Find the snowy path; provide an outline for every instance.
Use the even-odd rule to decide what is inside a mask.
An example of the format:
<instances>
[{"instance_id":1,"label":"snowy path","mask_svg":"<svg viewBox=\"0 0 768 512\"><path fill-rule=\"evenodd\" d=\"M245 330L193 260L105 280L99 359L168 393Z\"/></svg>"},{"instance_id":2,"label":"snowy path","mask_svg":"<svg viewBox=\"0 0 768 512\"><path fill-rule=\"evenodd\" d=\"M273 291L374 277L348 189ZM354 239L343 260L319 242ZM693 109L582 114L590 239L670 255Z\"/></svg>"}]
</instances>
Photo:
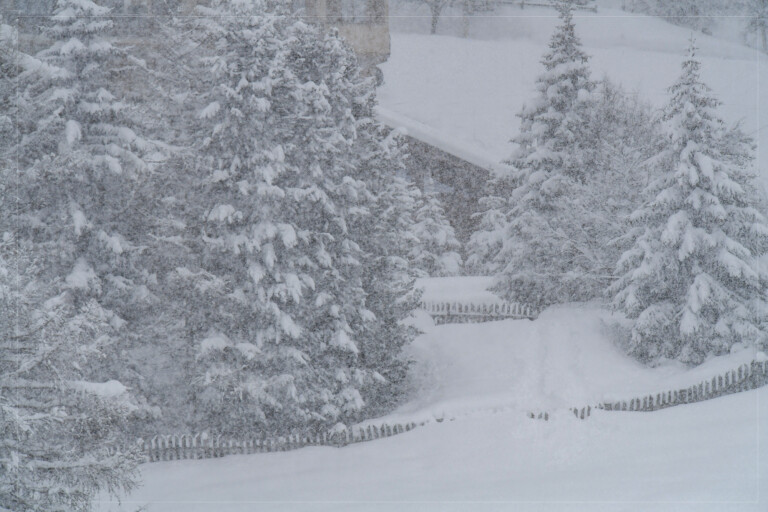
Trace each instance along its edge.
<instances>
[{"instance_id":1,"label":"snowy path","mask_svg":"<svg viewBox=\"0 0 768 512\"><path fill-rule=\"evenodd\" d=\"M749 350L714 359L697 368L690 370L675 362L651 370L626 357L612 341L605 325L610 315L594 306L549 308L536 321L512 320L479 324L445 325L432 327L422 321L421 328L427 331L412 346L412 356L415 361L413 399L386 419L395 422L422 421L439 417L464 416L474 411L498 408L511 408L522 412L564 409L575 406L594 405L609 397L632 398L636 396L689 386L753 360L757 354Z\"/></svg>"}]
</instances>

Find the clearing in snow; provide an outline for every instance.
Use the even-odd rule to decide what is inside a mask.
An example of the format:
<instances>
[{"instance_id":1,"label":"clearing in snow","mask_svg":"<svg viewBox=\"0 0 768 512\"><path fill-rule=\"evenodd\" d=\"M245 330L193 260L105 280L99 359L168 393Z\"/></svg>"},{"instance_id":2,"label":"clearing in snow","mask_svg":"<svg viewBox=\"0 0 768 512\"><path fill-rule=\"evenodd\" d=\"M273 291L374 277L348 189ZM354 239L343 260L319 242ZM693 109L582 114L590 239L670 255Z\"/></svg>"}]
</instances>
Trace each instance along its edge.
<instances>
[{"instance_id":1,"label":"clearing in snow","mask_svg":"<svg viewBox=\"0 0 768 512\"><path fill-rule=\"evenodd\" d=\"M768 388L649 413L595 411L587 421L578 420L566 409L614 397L622 398L690 385L751 360L757 355L747 350L711 360L691 371L676 363L648 369L627 358L613 345L605 328L607 313L590 305L546 309L536 321L518 320L435 327L427 316L420 315L416 322L424 332L410 349L414 359L412 399L391 415L369 423L427 421L426 425L405 434L342 448L310 447L290 452L232 456L215 460L163 462L143 465L144 485L121 505L102 501L99 511L128 511L147 504L147 512L239 511L513 510L518 511L763 511L768 504L761 487L768 486L768 443L761 443L761 422L768 419ZM452 280L426 280L428 297L451 299ZM530 420L525 414L534 409L551 411L551 421ZM484 278L462 278L470 287L483 291Z\"/></svg>"}]
</instances>

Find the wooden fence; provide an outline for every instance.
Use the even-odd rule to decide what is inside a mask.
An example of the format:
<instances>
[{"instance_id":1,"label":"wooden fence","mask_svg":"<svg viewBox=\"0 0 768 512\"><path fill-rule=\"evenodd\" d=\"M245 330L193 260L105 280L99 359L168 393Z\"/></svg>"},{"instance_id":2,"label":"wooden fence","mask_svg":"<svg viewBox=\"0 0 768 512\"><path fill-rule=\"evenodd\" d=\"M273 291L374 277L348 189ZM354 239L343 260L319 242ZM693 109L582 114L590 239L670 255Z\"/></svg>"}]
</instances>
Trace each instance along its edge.
<instances>
[{"instance_id":1,"label":"wooden fence","mask_svg":"<svg viewBox=\"0 0 768 512\"><path fill-rule=\"evenodd\" d=\"M526 7L539 7L556 8L555 2L551 2L539 0L502 0L501 3L505 5L519 6L522 10ZM595 3L581 5L574 2L572 6L574 10L579 10L597 12L597 7Z\"/></svg>"},{"instance_id":2,"label":"wooden fence","mask_svg":"<svg viewBox=\"0 0 768 512\"><path fill-rule=\"evenodd\" d=\"M227 455L263 453L294 450L308 446L332 446L336 447L388 437L410 431L419 426L415 422L405 424L394 424L370 425L364 428L354 428L336 432L325 432L314 434L298 434L268 438L212 436L207 434L183 435L158 435L147 441L139 439L139 449L144 454L146 462L153 462L177 460L219 458Z\"/></svg>"},{"instance_id":3,"label":"wooden fence","mask_svg":"<svg viewBox=\"0 0 768 512\"><path fill-rule=\"evenodd\" d=\"M536 315L531 307L515 303L507 303L481 304L454 302L423 301L420 306L424 310L432 317L436 324L457 323L475 323L508 319L535 319Z\"/></svg>"},{"instance_id":4,"label":"wooden fence","mask_svg":"<svg viewBox=\"0 0 768 512\"><path fill-rule=\"evenodd\" d=\"M689 387L636 397L628 400L613 400L600 403L595 406L575 407L569 409L578 419L585 419L589 417L593 409L597 409L609 411L631 411L648 412L675 406L703 401L734 393L755 389L768 384L768 361L753 361L737 368ZM529 412L528 416L533 419L549 420L549 413L536 413Z\"/></svg>"},{"instance_id":5,"label":"wooden fence","mask_svg":"<svg viewBox=\"0 0 768 512\"><path fill-rule=\"evenodd\" d=\"M139 449L144 455L146 462L214 458L237 454L263 453L294 450L308 446L330 446L337 447L389 437L410 431L427 423L392 424L371 425L337 431L312 434L297 434L267 438L255 436L234 437L214 436L206 434L164 435L155 436L148 441L139 440ZM637 397L631 399L603 402L596 406L574 407L568 410L579 419L588 419L595 408L607 411L653 411L669 407L702 401L729 394L758 388L768 384L768 361L755 361L690 387ZM552 417L549 412L528 412L529 418L547 421Z\"/></svg>"}]
</instances>

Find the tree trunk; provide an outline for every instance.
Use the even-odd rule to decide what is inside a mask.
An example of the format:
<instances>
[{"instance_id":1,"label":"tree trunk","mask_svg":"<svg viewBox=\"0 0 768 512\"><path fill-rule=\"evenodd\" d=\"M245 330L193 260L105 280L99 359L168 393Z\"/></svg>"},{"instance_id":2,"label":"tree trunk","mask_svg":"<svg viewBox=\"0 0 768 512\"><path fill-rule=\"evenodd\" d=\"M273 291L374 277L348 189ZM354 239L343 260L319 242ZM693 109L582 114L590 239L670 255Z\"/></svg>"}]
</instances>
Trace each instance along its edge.
<instances>
[{"instance_id":1,"label":"tree trunk","mask_svg":"<svg viewBox=\"0 0 768 512\"><path fill-rule=\"evenodd\" d=\"M462 37L468 38L469 34L470 22L470 17L473 13L472 12L472 6L471 4L472 0L464 0L462 6Z\"/></svg>"},{"instance_id":2,"label":"tree trunk","mask_svg":"<svg viewBox=\"0 0 768 512\"><path fill-rule=\"evenodd\" d=\"M442 7L439 2L435 1L430 5L431 13L431 34L436 34L437 30L438 21L441 13Z\"/></svg>"}]
</instances>

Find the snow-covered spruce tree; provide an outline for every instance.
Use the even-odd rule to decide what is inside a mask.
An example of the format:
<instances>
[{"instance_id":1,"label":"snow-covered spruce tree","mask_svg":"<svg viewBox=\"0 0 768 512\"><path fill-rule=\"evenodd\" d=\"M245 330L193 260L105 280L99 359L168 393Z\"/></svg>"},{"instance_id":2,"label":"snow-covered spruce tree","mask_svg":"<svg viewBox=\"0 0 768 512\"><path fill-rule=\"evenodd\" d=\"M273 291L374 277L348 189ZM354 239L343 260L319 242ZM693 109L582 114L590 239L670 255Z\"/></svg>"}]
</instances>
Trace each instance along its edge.
<instances>
[{"instance_id":1,"label":"snow-covered spruce tree","mask_svg":"<svg viewBox=\"0 0 768 512\"><path fill-rule=\"evenodd\" d=\"M32 349L38 342L43 353L47 342L56 346L57 332L74 332L68 346L62 347L61 360L70 357L80 380L102 382L124 377L121 351L135 342L140 329L131 322L150 306L146 282L150 280L139 263L144 214L141 207L146 185L142 178L150 167L144 160L154 146L141 137L141 116L132 91L127 85L134 67L129 56L109 42L111 26L107 10L89 0L58 0L54 14L42 27L50 46L34 56L19 56L19 74L14 77L12 111L16 136L12 144L2 145L3 161L13 161L12 169L5 168L2 176L3 188L13 191L14 206L4 212L2 231L24 250L30 288L34 290L34 300L23 298L25 304L21 312L33 327L40 315L55 315L58 331L45 331L45 337L26 341ZM89 440L87 431L74 438L83 446L71 456L91 457L96 465L108 437L102 433ZM68 396L61 405L77 412L72 424L97 421L101 410L75 409L76 399ZM104 477L119 479L124 465L119 456L110 459L116 468L113 477L105 469ZM64 368L53 368L41 354L40 366L66 376ZM68 423L63 422L62 443L70 442ZM59 478L54 467L45 470L52 482ZM98 347L100 353L84 359L91 346ZM50 408L59 407L53 396L44 402ZM94 472L94 481L83 485L94 487L100 477ZM52 299L56 298L55 311L48 311ZM90 490L74 501L88 499ZM42 431L46 436L56 430Z\"/></svg>"},{"instance_id":2,"label":"snow-covered spruce tree","mask_svg":"<svg viewBox=\"0 0 768 512\"><path fill-rule=\"evenodd\" d=\"M663 174L648 187L649 201L633 215L633 219L644 227L644 232L620 260L618 269L622 276L612 288L615 307L634 320L629 348L640 360L654 362L661 358L674 358L689 363L699 363L709 356L725 353L736 343L759 346L765 343L767 275L757 261L768 249L768 226L759 206L746 138L741 133L727 130L714 111L719 104L701 79L693 43L683 64L681 78L670 89L671 99L664 113L669 133L667 148L658 160Z\"/></svg>"},{"instance_id":3,"label":"snow-covered spruce tree","mask_svg":"<svg viewBox=\"0 0 768 512\"><path fill-rule=\"evenodd\" d=\"M28 242L17 239L9 228L9 213L16 208L10 194L1 203L3 215L0 224L0 316L0 459L0 509L26 512L87 511L97 494L107 492L116 495L130 490L136 483L135 469L139 461L138 454L121 435L127 418L136 408L125 387L117 381L90 382L86 371L92 359L102 356L102 350L117 336L113 314L103 309L95 300L86 298L80 280L91 280L94 276L71 276L53 296L47 282L40 282L34 248Z\"/></svg>"},{"instance_id":4,"label":"snow-covered spruce tree","mask_svg":"<svg viewBox=\"0 0 768 512\"><path fill-rule=\"evenodd\" d=\"M637 234L637 227L630 222L630 216L643 202L643 192L651 180L658 175L653 158L663 147L661 123L658 115L650 105L639 100L637 96L628 94L605 79L597 84L588 118L587 143L591 150L592 169L589 182L580 192L580 200L583 205L584 231L590 235L584 247L593 254L592 274L597 281L607 283L615 278L614 270L621 255L631 246Z\"/></svg>"},{"instance_id":5,"label":"snow-covered spruce tree","mask_svg":"<svg viewBox=\"0 0 768 512\"><path fill-rule=\"evenodd\" d=\"M435 193L433 184L427 183L424 191L420 193L414 215L414 223L410 228L415 237L419 240L419 244L413 248L410 257L413 266L421 277L437 277L459 275L462 265L462 259L459 253L461 246L457 239L453 228L448 221L442 206Z\"/></svg>"},{"instance_id":6,"label":"snow-covered spruce tree","mask_svg":"<svg viewBox=\"0 0 768 512\"><path fill-rule=\"evenodd\" d=\"M0 395L0 509L19 511L88 511L93 498L100 492L119 493L130 490L135 484L137 454L131 448L119 449L125 443L121 434L127 418L136 408L125 388L118 381L94 382L88 379L93 360L101 357L118 335L120 321L89 295L87 288L94 283L95 274L74 271L58 276L51 274L51 260L66 259L67 255L47 252L49 248L60 249L60 245L35 238L30 229L39 228L45 218L29 208L28 172L18 165L25 156L19 122L26 111L16 94L26 82L25 73L52 70L41 61L17 51L14 30L3 24L0 28L0 86L3 111L11 120L4 115L0 123L4 136L0 153L0 312ZM35 125L34 119L25 118L23 126Z\"/></svg>"},{"instance_id":7,"label":"snow-covered spruce tree","mask_svg":"<svg viewBox=\"0 0 768 512\"><path fill-rule=\"evenodd\" d=\"M596 296L601 288L600 279L594 275L594 270L600 267L599 255L590 248L590 234L585 228L589 213L581 199L583 189L589 186L590 174L594 168L592 149L588 144L588 117L595 85L591 79L586 56L575 33L570 2L560 2L558 6L562 22L552 37L549 50L542 60L545 70L537 79L538 97L522 109L520 134L515 138L518 148L509 163L514 167L514 175L503 178L511 182L502 188L515 188L502 207L506 222L500 250L493 256L491 266L501 270L494 288L503 298L539 306L571 300L580 300ZM499 237L490 237L492 243Z\"/></svg>"},{"instance_id":8,"label":"snow-covered spruce tree","mask_svg":"<svg viewBox=\"0 0 768 512\"><path fill-rule=\"evenodd\" d=\"M487 180L483 197L479 200L478 209L472 216L478 218L477 228L471 235L466 248L467 258L465 264L465 269L468 274L489 276L498 274L503 267L496 259L503 246L507 225L507 215L509 211L509 200L515 188L513 175L503 174L494 174Z\"/></svg>"},{"instance_id":9,"label":"snow-covered spruce tree","mask_svg":"<svg viewBox=\"0 0 768 512\"><path fill-rule=\"evenodd\" d=\"M0 165L7 168L11 167L15 168L16 158L11 149L18 141L19 134L14 117L16 98L16 91L15 82L23 69L22 62L26 56L19 52L18 31L13 27L3 22L7 21L0 16L0 85L3 85L0 89Z\"/></svg>"},{"instance_id":10,"label":"snow-covered spruce tree","mask_svg":"<svg viewBox=\"0 0 768 512\"><path fill-rule=\"evenodd\" d=\"M361 88L357 96L359 109L355 111L358 121L356 145L357 176L365 182L367 192L371 195L367 215L356 216L349 225L364 252L363 287L366 293L366 306L375 316L367 325L366 335L361 338L360 359L385 380L375 378L376 389L366 395L368 416L387 412L403 393L407 367L401 351L415 336L415 330L403 322L417 306L419 295L413 288L416 271L410 257L421 242L413 232L414 221L413 216L421 193L416 186L405 178L405 145L399 132L391 131L375 122L373 116L374 90L369 82L358 82Z\"/></svg>"},{"instance_id":11,"label":"snow-covered spruce tree","mask_svg":"<svg viewBox=\"0 0 768 512\"><path fill-rule=\"evenodd\" d=\"M129 55L109 42L112 21L108 18L109 11L88 0L58 0L56 10L44 30L52 44L27 62L17 80L18 90L14 107L19 133L18 142L10 150L20 166L16 189L23 207L15 224L20 237L32 242L40 261L38 267L52 283L78 269L95 276L92 295L103 306L121 317L128 312L126 306L137 306L146 300L148 277L139 263L147 217L146 207L152 203L151 183L147 178L152 169L151 161L159 157L156 144L142 136L146 129L140 89L132 87L139 67Z\"/></svg>"},{"instance_id":12,"label":"snow-covered spruce tree","mask_svg":"<svg viewBox=\"0 0 768 512\"><path fill-rule=\"evenodd\" d=\"M368 354L370 346L379 346L377 316L367 305L367 265L376 258L364 251L362 237L371 235L355 229L371 216L375 197L359 174L359 130L371 130L362 123L370 114L353 54L334 33L324 36L316 28L296 19L269 2L220 2L198 11L205 16L191 20L194 36L200 44L194 57L200 79L194 101L199 106L196 133L202 134L196 166L187 170L193 177L187 226L203 225L201 233L188 235L202 258L174 271L180 288L198 295L188 297L187 336L197 344L196 364L199 370L197 413L200 424L219 431L277 431L324 426L361 417L390 385L378 368L397 365L398 350L409 334L405 331L392 341L391 353ZM382 280L393 279L381 270Z\"/></svg>"}]
</instances>

